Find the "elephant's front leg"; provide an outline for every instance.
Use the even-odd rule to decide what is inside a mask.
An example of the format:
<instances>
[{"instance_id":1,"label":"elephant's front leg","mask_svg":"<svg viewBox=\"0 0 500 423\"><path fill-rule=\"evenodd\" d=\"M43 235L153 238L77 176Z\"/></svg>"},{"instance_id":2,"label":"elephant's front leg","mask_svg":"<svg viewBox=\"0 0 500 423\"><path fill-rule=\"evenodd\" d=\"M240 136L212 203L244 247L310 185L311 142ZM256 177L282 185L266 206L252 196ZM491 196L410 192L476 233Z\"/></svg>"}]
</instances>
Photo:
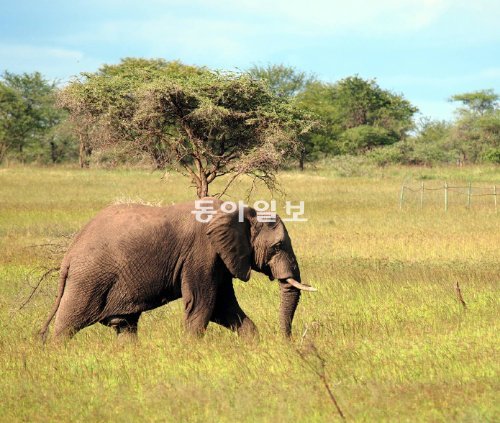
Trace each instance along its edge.
<instances>
[{"instance_id":1,"label":"elephant's front leg","mask_svg":"<svg viewBox=\"0 0 500 423\"><path fill-rule=\"evenodd\" d=\"M214 283L205 283L194 278L184 277L181 288L184 305L184 320L186 330L193 335L200 336L204 334L214 310L216 298L216 288Z\"/></svg>"},{"instance_id":2,"label":"elephant's front leg","mask_svg":"<svg viewBox=\"0 0 500 423\"><path fill-rule=\"evenodd\" d=\"M239 305L237 301L231 279L223 282L218 289L216 302L212 316L210 320L238 333L238 335L247 338L258 338L258 332L256 327L252 320L246 315Z\"/></svg>"}]
</instances>

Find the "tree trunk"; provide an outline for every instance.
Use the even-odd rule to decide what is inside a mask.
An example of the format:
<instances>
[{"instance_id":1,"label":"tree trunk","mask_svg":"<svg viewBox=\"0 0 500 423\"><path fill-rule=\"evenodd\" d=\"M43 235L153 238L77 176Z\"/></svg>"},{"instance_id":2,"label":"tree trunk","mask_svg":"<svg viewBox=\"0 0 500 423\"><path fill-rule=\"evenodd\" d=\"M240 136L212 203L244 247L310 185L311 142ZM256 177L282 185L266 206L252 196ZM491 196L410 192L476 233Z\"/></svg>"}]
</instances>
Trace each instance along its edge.
<instances>
[{"instance_id":1,"label":"tree trunk","mask_svg":"<svg viewBox=\"0 0 500 423\"><path fill-rule=\"evenodd\" d=\"M208 188L209 184L207 179L207 175L205 174L205 170L202 165L201 163L201 159L197 159L195 162L197 167L198 173L198 180L196 181L195 182L197 186L197 194L200 199L208 196Z\"/></svg>"},{"instance_id":2,"label":"tree trunk","mask_svg":"<svg viewBox=\"0 0 500 423\"><path fill-rule=\"evenodd\" d=\"M6 156L8 148L7 149L7 145L1 142L0 143L0 164L1 164Z\"/></svg>"},{"instance_id":3,"label":"tree trunk","mask_svg":"<svg viewBox=\"0 0 500 423\"><path fill-rule=\"evenodd\" d=\"M24 163L23 146L22 144L21 144L19 144L19 160L20 160L23 165Z\"/></svg>"},{"instance_id":4,"label":"tree trunk","mask_svg":"<svg viewBox=\"0 0 500 423\"><path fill-rule=\"evenodd\" d=\"M57 156L56 147L54 140L51 140L50 143L51 159L53 164L55 164L57 160Z\"/></svg>"},{"instance_id":5,"label":"tree trunk","mask_svg":"<svg viewBox=\"0 0 500 423\"><path fill-rule=\"evenodd\" d=\"M79 153L79 160L80 168L84 168L85 164L84 155L85 155L85 151L84 147L83 138L84 137L80 136Z\"/></svg>"},{"instance_id":6,"label":"tree trunk","mask_svg":"<svg viewBox=\"0 0 500 423\"><path fill-rule=\"evenodd\" d=\"M91 154L92 150L92 148L87 145L86 145L84 136L80 134L79 141L80 139L79 152L79 163L81 168L88 168L89 166L89 158Z\"/></svg>"},{"instance_id":7,"label":"tree trunk","mask_svg":"<svg viewBox=\"0 0 500 423\"><path fill-rule=\"evenodd\" d=\"M197 197L200 199L208 196L208 185L209 185L205 177L204 181L202 178L201 182L198 178L193 177L192 182L196 185L197 191Z\"/></svg>"},{"instance_id":8,"label":"tree trunk","mask_svg":"<svg viewBox=\"0 0 500 423\"><path fill-rule=\"evenodd\" d=\"M302 151L299 158L299 167L300 171L304 171L304 165L305 155L305 151Z\"/></svg>"},{"instance_id":9,"label":"tree trunk","mask_svg":"<svg viewBox=\"0 0 500 423\"><path fill-rule=\"evenodd\" d=\"M293 318L300 298L301 292L296 288L287 283L279 282L280 289L281 293L280 314L280 323L281 329L285 336L290 337L292 332L291 330Z\"/></svg>"},{"instance_id":10,"label":"tree trunk","mask_svg":"<svg viewBox=\"0 0 500 423\"><path fill-rule=\"evenodd\" d=\"M208 183L206 177L204 177L202 178L201 191L201 197L199 198L207 197L208 195Z\"/></svg>"},{"instance_id":11,"label":"tree trunk","mask_svg":"<svg viewBox=\"0 0 500 423\"><path fill-rule=\"evenodd\" d=\"M197 186L197 195L199 199L203 198L208 196L208 184L206 183L204 184L202 180L201 184L199 181L195 181L195 182Z\"/></svg>"}]
</instances>

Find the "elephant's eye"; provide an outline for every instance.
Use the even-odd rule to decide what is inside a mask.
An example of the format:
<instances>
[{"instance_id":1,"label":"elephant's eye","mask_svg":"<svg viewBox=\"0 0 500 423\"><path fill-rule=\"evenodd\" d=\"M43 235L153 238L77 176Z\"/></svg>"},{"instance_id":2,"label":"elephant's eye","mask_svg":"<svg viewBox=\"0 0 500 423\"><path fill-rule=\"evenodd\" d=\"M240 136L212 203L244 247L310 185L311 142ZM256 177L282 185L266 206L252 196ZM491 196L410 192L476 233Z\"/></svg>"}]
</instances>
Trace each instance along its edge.
<instances>
[{"instance_id":1,"label":"elephant's eye","mask_svg":"<svg viewBox=\"0 0 500 423\"><path fill-rule=\"evenodd\" d=\"M282 250L281 249L283 244L281 241L273 245L273 250L276 251Z\"/></svg>"}]
</instances>

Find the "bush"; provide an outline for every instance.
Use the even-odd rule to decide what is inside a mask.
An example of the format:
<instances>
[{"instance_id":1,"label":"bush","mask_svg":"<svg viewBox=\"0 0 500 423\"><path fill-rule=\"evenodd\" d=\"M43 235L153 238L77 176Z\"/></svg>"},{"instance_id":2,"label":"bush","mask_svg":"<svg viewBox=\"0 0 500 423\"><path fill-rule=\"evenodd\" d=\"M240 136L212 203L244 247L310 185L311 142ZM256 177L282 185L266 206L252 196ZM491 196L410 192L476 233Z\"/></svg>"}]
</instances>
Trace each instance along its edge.
<instances>
[{"instance_id":1,"label":"bush","mask_svg":"<svg viewBox=\"0 0 500 423\"><path fill-rule=\"evenodd\" d=\"M378 148L371 151L368 156L376 165L381 166L386 166L392 164L399 164L404 162L404 156L401 150L399 145L387 146L389 147Z\"/></svg>"},{"instance_id":2,"label":"bush","mask_svg":"<svg viewBox=\"0 0 500 423\"><path fill-rule=\"evenodd\" d=\"M366 125L363 125L354 127L347 130L340 136L340 148L343 153L348 154L354 154L367 151L374 147L391 144L397 141L397 137L385 128Z\"/></svg>"},{"instance_id":3,"label":"bush","mask_svg":"<svg viewBox=\"0 0 500 423\"><path fill-rule=\"evenodd\" d=\"M487 150L486 150L484 154L483 155L483 159L488 162L498 164L500 164L500 148L491 148Z\"/></svg>"}]
</instances>

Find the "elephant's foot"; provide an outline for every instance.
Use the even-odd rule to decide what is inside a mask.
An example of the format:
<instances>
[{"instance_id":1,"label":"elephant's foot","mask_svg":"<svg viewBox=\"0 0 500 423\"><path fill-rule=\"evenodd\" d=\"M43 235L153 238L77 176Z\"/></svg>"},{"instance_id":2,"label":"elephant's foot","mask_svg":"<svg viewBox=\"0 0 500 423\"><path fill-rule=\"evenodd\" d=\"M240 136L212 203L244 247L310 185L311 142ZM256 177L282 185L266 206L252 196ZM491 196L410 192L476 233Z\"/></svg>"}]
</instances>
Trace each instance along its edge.
<instances>
[{"instance_id":1,"label":"elephant's foot","mask_svg":"<svg viewBox=\"0 0 500 423\"><path fill-rule=\"evenodd\" d=\"M70 327L71 328L57 329L55 330L53 338L53 342L58 345L62 345L69 341L77 332L78 330L74 328Z\"/></svg>"},{"instance_id":2,"label":"elephant's foot","mask_svg":"<svg viewBox=\"0 0 500 423\"><path fill-rule=\"evenodd\" d=\"M137 325L129 325L125 324L123 325L112 325L112 326L115 330L118 336L124 336L122 337L129 336L137 336Z\"/></svg>"},{"instance_id":3,"label":"elephant's foot","mask_svg":"<svg viewBox=\"0 0 500 423\"><path fill-rule=\"evenodd\" d=\"M200 322L194 322L186 320L185 323L185 329L188 335L194 338L198 339L203 337L206 331L206 330L208 323Z\"/></svg>"},{"instance_id":4,"label":"elephant's foot","mask_svg":"<svg viewBox=\"0 0 500 423\"><path fill-rule=\"evenodd\" d=\"M227 328L237 333L242 338L246 340L258 340L259 337L257 328L253 322L238 306L235 310L224 310L224 312L220 312L212 317L211 321Z\"/></svg>"},{"instance_id":5,"label":"elephant's foot","mask_svg":"<svg viewBox=\"0 0 500 423\"><path fill-rule=\"evenodd\" d=\"M250 341L254 341L258 342L259 338L259 334L256 326L250 318L246 317L245 317L241 323L241 324L237 329L238 336L239 336L244 339Z\"/></svg>"},{"instance_id":6,"label":"elephant's foot","mask_svg":"<svg viewBox=\"0 0 500 423\"><path fill-rule=\"evenodd\" d=\"M117 330L117 339L119 343L124 345L129 344L133 344L137 343L138 340L137 331L124 331L118 332Z\"/></svg>"},{"instance_id":7,"label":"elephant's foot","mask_svg":"<svg viewBox=\"0 0 500 423\"><path fill-rule=\"evenodd\" d=\"M60 318L57 315L54 327L53 342L59 344L63 344L70 340L79 330L86 326L80 322L77 324L73 321L68 321Z\"/></svg>"}]
</instances>

